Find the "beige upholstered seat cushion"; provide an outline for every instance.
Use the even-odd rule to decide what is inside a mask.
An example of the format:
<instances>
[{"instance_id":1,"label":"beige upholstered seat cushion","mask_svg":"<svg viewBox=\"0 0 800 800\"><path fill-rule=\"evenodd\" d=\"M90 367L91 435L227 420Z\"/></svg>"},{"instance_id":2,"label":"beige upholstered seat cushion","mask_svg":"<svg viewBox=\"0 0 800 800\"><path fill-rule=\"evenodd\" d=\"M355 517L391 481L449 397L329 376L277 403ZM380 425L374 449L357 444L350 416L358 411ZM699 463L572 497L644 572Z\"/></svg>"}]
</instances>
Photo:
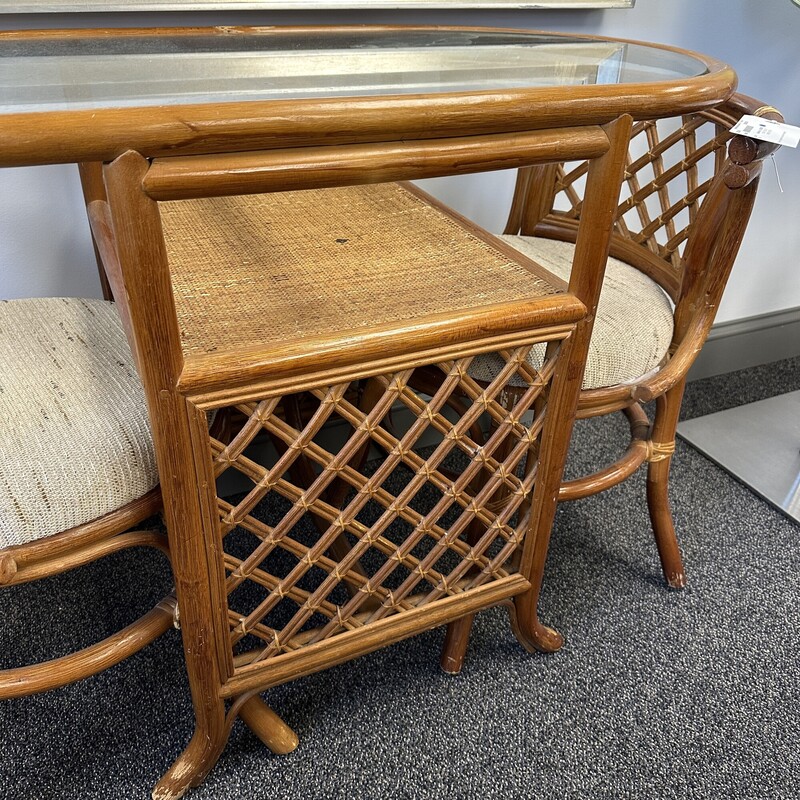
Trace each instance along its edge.
<instances>
[{"instance_id":1,"label":"beige upholstered seat cushion","mask_svg":"<svg viewBox=\"0 0 800 800\"><path fill-rule=\"evenodd\" d=\"M0 548L36 540L95 519L145 494L158 483L152 438L142 388L114 304L100 300L39 298L0 302L0 534Z\"/></svg>"},{"instance_id":2,"label":"beige upholstered seat cushion","mask_svg":"<svg viewBox=\"0 0 800 800\"><path fill-rule=\"evenodd\" d=\"M658 370L664 363L673 335L673 312L671 302L660 286L636 269L617 259L609 258L589 349L583 384L584 390L633 382ZM573 244L537 237L504 235L500 238L565 280L569 279L574 250ZM470 372L476 379L489 380L496 374L502 362L498 356L481 356L473 362ZM538 368L542 365L543 347L535 347L529 359L534 367Z\"/></svg>"}]
</instances>

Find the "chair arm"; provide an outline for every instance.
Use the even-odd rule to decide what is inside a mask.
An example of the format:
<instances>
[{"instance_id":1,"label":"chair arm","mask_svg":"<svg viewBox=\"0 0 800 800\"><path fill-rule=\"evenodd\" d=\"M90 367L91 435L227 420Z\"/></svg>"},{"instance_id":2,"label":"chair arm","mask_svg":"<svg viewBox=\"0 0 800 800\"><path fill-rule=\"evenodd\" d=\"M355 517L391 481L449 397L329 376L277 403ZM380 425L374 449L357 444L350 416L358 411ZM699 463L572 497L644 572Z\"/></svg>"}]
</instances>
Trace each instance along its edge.
<instances>
[{"instance_id":1,"label":"chair arm","mask_svg":"<svg viewBox=\"0 0 800 800\"><path fill-rule=\"evenodd\" d=\"M636 402L650 402L667 391L684 378L699 354L709 334L715 314L716 308L707 304L701 311L694 316L685 335L665 366L645 382L634 387L631 394Z\"/></svg>"}]
</instances>

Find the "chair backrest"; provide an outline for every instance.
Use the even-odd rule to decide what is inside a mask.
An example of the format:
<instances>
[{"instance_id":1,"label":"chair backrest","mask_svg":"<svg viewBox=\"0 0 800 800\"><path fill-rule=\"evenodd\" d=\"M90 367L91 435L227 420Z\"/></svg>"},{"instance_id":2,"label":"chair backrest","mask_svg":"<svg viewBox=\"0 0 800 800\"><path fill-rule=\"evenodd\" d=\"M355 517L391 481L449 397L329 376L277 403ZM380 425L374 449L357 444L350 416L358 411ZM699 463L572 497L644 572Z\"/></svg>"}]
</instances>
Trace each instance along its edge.
<instances>
[{"instance_id":1,"label":"chair backrest","mask_svg":"<svg viewBox=\"0 0 800 800\"><path fill-rule=\"evenodd\" d=\"M763 158L776 148L729 132L731 127L746 112L782 121L778 112L742 95L736 95L723 105L682 117L637 122L632 129L625 173L609 253L638 268L658 283L676 305L671 364L650 379L654 386L642 387L639 399L646 400L684 376L708 334L753 208ZM572 162L520 171L505 233L543 236L573 242L582 208L587 163Z\"/></svg>"}]
</instances>

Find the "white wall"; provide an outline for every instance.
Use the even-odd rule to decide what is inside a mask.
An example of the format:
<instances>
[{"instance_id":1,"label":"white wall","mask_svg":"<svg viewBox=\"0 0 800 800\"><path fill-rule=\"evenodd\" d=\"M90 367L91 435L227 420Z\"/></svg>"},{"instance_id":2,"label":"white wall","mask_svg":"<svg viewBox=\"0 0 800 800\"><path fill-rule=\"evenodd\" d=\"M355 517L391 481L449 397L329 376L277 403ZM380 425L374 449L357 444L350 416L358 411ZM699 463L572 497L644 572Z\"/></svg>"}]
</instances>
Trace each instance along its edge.
<instances>
[{"instance_id":1,"label":"white wall","mask_svg":"<svg viewBox=\"0 0 800 800\"><path fill-rule=\"evenodd\" d=\"M788 121L800 125L800 68L797 63L800 43L800 9L789 0L637 0L634 9L560 12L528 10L485 11L323 12L247 12L175 14L0 15L0 26L7 28L242 24L355 23L476 24L582 32L664 42L707 53L730 63L739 73L741 90L781 109ZM72 165L3 170L0 185L0 297L99 294L94 260L85 221L76 169ZM754 215L717 321L731 320L800 306L800 151L782 150L776 159L785 193L779 193L773 170L768 166ZM427 184L440 196L491 229L501 223L505 202L496 202L495 191L508 188L506 178L474 177L468 193L461 182L457 191L446 180Z\"/></svg>"}]
</instances>

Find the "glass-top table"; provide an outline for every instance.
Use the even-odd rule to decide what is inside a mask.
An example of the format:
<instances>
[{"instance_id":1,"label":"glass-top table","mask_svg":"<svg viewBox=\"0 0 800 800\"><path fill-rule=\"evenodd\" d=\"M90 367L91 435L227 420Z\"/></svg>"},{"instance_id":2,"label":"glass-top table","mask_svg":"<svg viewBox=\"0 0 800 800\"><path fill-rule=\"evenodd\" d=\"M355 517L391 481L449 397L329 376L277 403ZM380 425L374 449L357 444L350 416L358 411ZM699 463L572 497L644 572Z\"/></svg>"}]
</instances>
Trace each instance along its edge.
<instances>
[{"instance_id":1,"label":"glass-top table","mask_svg":"<svg viewBox=\"0 0 800 800\"><path fill-rule=\"evenodd\" d=\"M0 166L79 162L95 244L131 340L150 409L196 725L191 741L156 787L153 797L172 800L200 781L220 754L238 714L278 753L296 745L294 733L258 698L258 692L503 602L518 600L515 627L526 647L553 651L561 636L539 622L536 610L550 527L589 340L589 322L607 255L633 117L643 119L693 112L725 101L736 86L729 66L697 54L655 45L533 32L444 28L331 28L0 32ZM554 163L587 160L570 291L541 267L429 197L396 181L520 168L543 199L555 180ZM277 485L292 511L268 524L251 520L252 506ZM216 479L231 468L247 483L245 498L229 515ZM223 549L223 536L241 523L260 543L242 560ZM499 355L501 371L479 390L467 367L477 355ZM245 426L212 441L206 411L222 409ZM265 432L271 435L278 463L253 461L244 449ZM256 606L237 613L227 600L245 580L261 595ZM438 469L456 441L470 464L451 479ZM384 485L395 467L412 464L414 476L395 496ZM323 449L321 428L329 418L338 431L348 427L347 444ZM367 478L360 465L373 443L392 456ZM441 498L423 517L409 503L425 485ZM410 454L426 431L441 441L426 462ZM290 536L297 523L322 523L310 546ZM292 568L264 571L272 547L284 547ZM398 439L391 409L400 403L413 420ZM385 527L396 520L412 528L398 545L390 543ZM359 514L366 502L382 504L378 522L368 528ZM493 420L491 437L470 439L485 410ZM543 345L545 366L532 370L525 360L532 345ZM284 599L297 605L281 623L266 617ZM411 386L421 367L432 367L436 385ZM309 590L297 582L314 568L322 581ZM361 555L376 556L379 571L364 573ZM457 569L439 565L443 555L458 554ZM525 485L513 476L530 454ZM446 405L459 421L445 422ZM329 619L316 630L317 611ZM443 521L452 507L457 524Z\"/></svg>"},{"instance_id":2,"label":"glass-top table","mask_svg":"<svg viewBox=\"0 0 800 800\"><path fill-rule=\"evenodd\" d=\"M735 75L728 66L697 54L657 45L529 31L446 28L358 27L322 28L245 28L0 32L0 165L105 159L116 156L123 145L157 156L161 146L193 153L223 148L259 129L259 146L306 144L321 136L328 142L384 139L397 135L423 138L461 134L467 124L476 134L527 129L530 104L547 104L551 125L605 122L626 111L640 118L693 110L724 99L735 88Z\"/></svg>"},{"instance_id":3,"label":"glass-top table","mask_svg":"<svg viewBox=\"0 0 800 800\"><path fill-rule=\"evenodd\" d=\"M479 32L451 30L382 31L357 29L325 31L247 31L232 35L209 33L134 34L123 37L53 38L0 41L0 91L4 108L10 111L42 111L172 103L203 103L292 98L485 91L588 84L627 84L699 77L709 74L709 66L696 56L646 45L537 33Z\"/></svg>"}]
</instances>

